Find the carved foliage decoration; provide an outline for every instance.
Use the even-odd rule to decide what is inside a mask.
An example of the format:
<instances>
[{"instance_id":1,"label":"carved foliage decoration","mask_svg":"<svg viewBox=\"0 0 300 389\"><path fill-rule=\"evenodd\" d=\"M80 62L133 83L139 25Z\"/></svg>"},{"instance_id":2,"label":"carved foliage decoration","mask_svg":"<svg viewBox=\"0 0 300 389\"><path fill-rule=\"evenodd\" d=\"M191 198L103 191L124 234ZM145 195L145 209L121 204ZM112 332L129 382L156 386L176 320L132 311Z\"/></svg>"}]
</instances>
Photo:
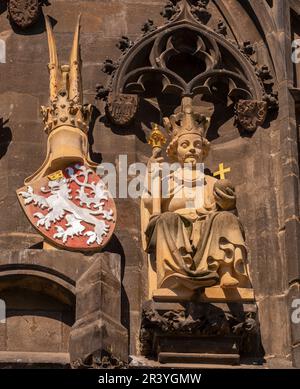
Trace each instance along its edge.
<instances>
[{"instance_id":1,"label":"carved foliage decoration","mask_svg":"<svg viewBox=\"0 0 300 389\"><path fill-rule=\"evenodd\" d=\"M18 26L23 29L28 28L37 21L40 15L41 11L41 0L8 0L8 18L12 21Z\"/></svg>"},{"instance_id":2,"label":"carved foliage decoration","mask_svg":"<svg viewBox=\"0 0 300 389\"><path fill-rule=\"evenodd\" d=\"M251 353L254 346L259 335L259 325L254 305L247 307L245 312L242 305L235 307L232 312L228 309L221 309L213 304L197 303L190 302L184 308L178 309L162 310L164 309L157 310L153 301L146 301L143 306L140 336L141 346L141 353L146 356L155 355L155 339L157 335L164 337L170 336L178 336L191 335L195 338L200 336L202 339L215 337L220 339L226 337L236 338L239 345L240 352L246 354Z\"/></svg>"},{"instance_id":3,"label":"carved foliage decoration","mask_svg":"<svg viewBox=\"0 0 300 389\"><path fill-rule=\"evenodd\" d=\"M219 95L224 96L236 105L239 100L252 100L260 106L260 119L266 116L262 112L263 108L276 108L276 96L272 89L273 85L269 71L267 78L265 66L260 70L252 57L255 51L250 42L245 42L242 48L226 38L226 26L220 20L214 30L205 25L210 14L208 7L210 0L173 0L167 2L165 8L161 14L167 19L167 24L156 29L150 20L143 27L144 35L134 44L126 37L122 37L119 46L122 56L117 64L109 60L104 63L104 71L110 75L110 79L106 87L98 86L98 98L106 98L110 92L111 96L108 111L116 111L111 109L112 101L120 101L117 94L136 95L147 98L155 97L159 94L175 95L179 97L201 95L206 99L213 99ZM252 131L262 120L256 120L250 125L248 119L246 129ZM127 118L123 117L122 122L125 126ZM246 123L242 118L239 125ZM242 116L237 114L238 121ZM109 117L115 122L113 115Z\"/></svg>"},{"instance_id":4,"label":"carved foliage decoration","mask_svg":"<svg viewBox=\"0 0 300 389\"><path fill-rule=\"evenodd\" d=\"M76 361L71 362L71 368L74 369L122 369L127 368L126 364L118 358L113 356L111 353L103 350L90 354L84 358L84 360L80 359L74 360Z\"/></svg>"}]
</instances>

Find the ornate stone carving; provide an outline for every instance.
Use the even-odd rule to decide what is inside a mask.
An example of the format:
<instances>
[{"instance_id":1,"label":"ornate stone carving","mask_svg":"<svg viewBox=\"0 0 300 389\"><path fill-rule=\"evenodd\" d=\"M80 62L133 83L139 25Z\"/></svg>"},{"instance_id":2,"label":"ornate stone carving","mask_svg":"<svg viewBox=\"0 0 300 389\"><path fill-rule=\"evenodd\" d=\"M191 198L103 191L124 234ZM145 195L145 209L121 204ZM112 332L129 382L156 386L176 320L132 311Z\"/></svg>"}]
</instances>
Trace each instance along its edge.
<instances>
[{"instance_id":1,"label":"ornate stone carving","mask_svg":"<svg viewBox=\"0 0 300 389\"><path fill-rule=\"evenodd\" d=\"M202 339L202 342L209 338L214 339L217 343L226 338L235 338L238 349L238 353L243 354L251 353L256 345L258 340L253 342L254 338L259 338L259 326L256 314L256 306L253 304L243 306L238 303L232 303L232 310L225 304L213 303L193 302L177 304L164 303L157 304L151 300L144 303L142 313L141 332L140 330L141 353L146 356L154 356L159 350L156 343L158 337L167 338L167 337L188 339L189 335L194 339ZM176 344L172 352L176 352ZM171 309L173 305L175 309Z\"/></svg>"},{"instance_id":2,"label":"ornate stone carving","mask_svg":"<svg viewBox=\"0 0 300 389\"><path fill-rule=\"evenodd\" d=\"M263 100L267 103L268 107L268 109L272 111L275 110L275 111L278 110L279 106L278 96L278 92L272 92L272 91L269 93L265 93L263 96Z\"/></svg>"},{"instance_id":3,"label":"ornate stone carving","mask_svg":"<svg viewBox=\"0 0 300 389\"><path fill-rule=\"evenodd\" d=\"M114 357L111 353L101 350L102 351L88 355L84 360L80 359L75 360L71 364L71 369L123 369L127 368L127 364L122 361L118 358Z\"/></svg>"},{"instance_id":4,"label":"ornate stone carving","mask_svg":"<svg viewBox=\"0 0 300 389\"><path fill-rule=\"evenodd\" d=\"M169 20L167 24L155 29L152 21L148 21L143 28L144 35L134 43L127 37L123 36L118 45L123 54L118 63L108 64L106 71L111 76L106 86L114 96L121 93L134 94L153 99L160 95L192 96L201 95L201 99L216 102L219 98L224 99L224 89L228 103L236 104L240 100L249 100L266 101L270 109L277 108L273 100L276 99L270 73L266 76L266 69L257 67L254 47L250 41L245 41L241 47L237 42L226 39L227 32L225 22L220 20L215 33L210 27L204 26L210 14L208 8L209 0L172 0L167 3L162 15ZM181 66L183 58L188 66ZM101 94L105 100L106 95Z\"/></svg>"},{"instance_id":5,"label":"ornate stone carving","mask_svg":"<svg viewBox=\"0 0 300 389\"><path fill-rule=\"evenodd\" d=\"M218 34L223 35L225 38L227 34L227 28L225 23L223 22L225 21L220 20L218 23L217 28L215 30Z\"/></svg>"},{"instance_id":6,"label":"ornate stone carving","mask_svg":"<svg viewBox=\"0 0 300 389\"><path fill-rule=\"evenodd\" d=\"M242 52L249 56L253 55L255 52L255 50L253 46L250 41L245 41L243 44L242 48L241 49Z\"/></svg>"},{"instance_id":7,"label":"ornate stone carving","mask_svg":"<svg viewBox=\"0 0 300 389\"><path fill-rule=\"evenodd\" d=\"M268 103L264 101L246 100L239 100L236 106L235 113L236 111L236 119L241 126L246 130L250 132L255 132L258 127L264 124L267 113Z\"/></svg>"},{"instance_id":8,"label":"ornate stone carving","mask_svg":"<svg viewBox=\"0 0 300 389\"><path fill-rule=\"evenodd\" d=\"M133 43L127 36L122 36L120 40L119 41L116 46L124 53L131 47L132 47Z\"/></svg>"},{"instance_id":9,"label":"ornate stone carving","mask_svg":"<svg viewBox=\"0 0 300 389\"><path fill-rule=\"evenodd\" d=\"M106 87L105 87L101 84L97 84L96 87L96 99L99 100L107 100L108 94L109 96L110 89Z\"/></svg>"},{"instance_id":10,"label":"ornate stone carving","mask_svg":"<svg viewBox=\"0 0 300 389\"><path fill-rule=\"evenodd\" d=\"M178 1L176 0L170 0L169 2L168 0L162 12L161 13L162 16L168 20L172 20L172 19L176 14L179 10L179 8L177 5Z\"/></svg>"},{"instance_id":11,"label":"ornate stone carving","mask_svg":"<svg viewBox=\"0 0 300 389\"><path fill-rule=\"evenodd\" d=\"M141 29L144 34L144 35L149 33L150 32L155 31L157 27L154 24L153 20L149 19L148 19L146 23L142 26L142 29Z\"/></svg>"},{"instance_id":12,"label":"ornate stone carving","mask_svg":"<svg viewBox=\"0 0 300 389\"><path fill-rule=\"evenodd\" d=\"M79 54L79 23L77 26L69 65L59 65L56 50L56 46L50 21L46 17L46 23L49 43L50 61L48 66L50 77L50 107L41 106L41 111L43 118L46 133L49 134L55 129L61 126L72 126L78 128L84 132L87 132L92 108L91 105L82 105L81 74Z\"/></svg>"},{"instance_id":13,"label":"ornate stone carving","mask_svg":"<svg viewBox=\"0 0 300 389\"><path fill-rule=\"evenodd\" d=\"M113 61L110 59L106 59L104 62L101 70L105 73L110 75L116 70L117 66L117 64Z\"/></svg>"},{"instance_id":14,"label":"ornate stone carving","mask_svg":"<svg viewBox=\"0 0 300 389\"><path fill-rule=\"evenodd\" d=\"M266 64L256 68L256 74L264 88L264 92L262 100L266 102L270 111L279 109L278 108L278 92L275 92L273 89L274 84L273 77L270 70Z\"/></svg>"},{"instance_id":15,"label":"ornate stone carving","mask_svg":"<svg viewBox=\"0 0 300 389\"><path fill-rule=\"evenodd\" d=\"M108 98L106 109L108 115L111 121L115 124L119 126L125 126L129 124L134 118L136 114L138 107L138 96L129 94L119 94L114 97L111 93Z\"/></svg>"},{"instance_id":16,"label":"ornate stone carving","mask_svg":"<svg viewBox=\"0 0 300 389\"><path fill-rule=\"evenodd\" d=\"M29 27L37 21L41 13L41 0L8 0L8 16L11 21L21 28L24 29Z\"/></svg>"},{"instance_id":17,"label":"ornate stone carving","mask_svg":"<svg viewBox=\"0 0 300 389\"><path fill-rule=\"evenodd\" d=\"M274 84L272 80L272 76L270 70L267 65L262 65L262 66L257 68L256 72L257 76L261 79L264 84L269 85L271 84L272 85Z\"/></svg>"},{"instance_id":18,"label":"ornate stone carving","mask_svg":"<svg viewBox=\"0 0 300 389\"><path fill-rule=\"evenodd\" d=\"M192 14L202 23L205 24L207 24L211 17L211 13L207 10L207 6L209 2L209 0L194 0L196 1L191 1L192 4L191 9Z\"/></svg>"},{"instance_id":19,"label":"ornate stone carving","mask_svg":"<svg viewBox=\"0 0 300 389\"><path fill-rule=\"evenodd\" d=\"M168 93L180 95L201 94L212 95L214 84L221 80L229 85L229 97L235 100L241 98L247 99L263 97L261 86L251 74L243 74L235 68L230 68L230 57L233 63L247 62L236 47L230 46L224 37L202 31L202 25L194 17L195 9L206 9L207 1L197 2L178 1L167 4L168 10L172 10L172 20L167 26L163 26L148 34L131 47L131 41L126 37L122 37L119 46L122 51L126 51L130 46L130 51L126 58L126 68L122 59L112 78L112 92L143 94L147 88L145 84L151 85L151 80L161 78L162 88L162 93ZM186 74L181 66L176 67L176 61L181 55L189 56L192 63L196 64L194 70L190 69ZM128 65L135 60L139 52L139 47L143 52L144 63L138 65ZM249 67L248 63L241 63L243 71ZM223 66L222 55L226 56L226 67ZM181 44L183 35L185 44ZM178 12L174 13L175 8Z\"/></svg>"}]
</instances>

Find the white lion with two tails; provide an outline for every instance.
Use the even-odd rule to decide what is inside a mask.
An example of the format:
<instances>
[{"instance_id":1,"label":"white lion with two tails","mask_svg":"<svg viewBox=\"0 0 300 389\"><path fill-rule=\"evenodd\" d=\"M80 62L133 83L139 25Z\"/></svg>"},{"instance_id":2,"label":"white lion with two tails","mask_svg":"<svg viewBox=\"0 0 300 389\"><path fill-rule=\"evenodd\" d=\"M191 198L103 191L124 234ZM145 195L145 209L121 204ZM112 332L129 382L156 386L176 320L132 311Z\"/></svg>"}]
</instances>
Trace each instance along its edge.
<instances>
[{"instance_id":1,"label":"white lion with two tails","mask_svg":"<svg viewBox=\"0 0 300 389\"><path fill-rule=\"evenodd\" d=\"M59 239L64 243L76 236L87 236L87 246L96 243L100 246L104 237L108 234L110 226L104 221L113 221L113 209L104 210L105 203L109 198L109 193L102 181L89 183L88 182L89 175L94 171L78 164L75 167L78 171L76 174L74 168L67 168L66 171L70 178L61 177L48 183L48 188L42 187L40 192L47 193L51 193L47 198L34 193L33 187L28 186L26 192L22 191L20 194L24 200L24 204L27 205L32 203L43 210L47 208L48 212L46 215L41 212L34 213L34 217L38 218L37 227L43 226L47 231L55 223L64 219L66 220L66 230L61 226L55 226L57 231L52 238ZM72 201L71 190L68 184L74 181L79 187L75 199L79 200L80 207ZM85 222L94 227L93 231L86 231L86 227L80 223ZM79 177L84 177L83 181L78 180ZM103 221L97 218L101 214Z\"/></svg>"}]
</instances>

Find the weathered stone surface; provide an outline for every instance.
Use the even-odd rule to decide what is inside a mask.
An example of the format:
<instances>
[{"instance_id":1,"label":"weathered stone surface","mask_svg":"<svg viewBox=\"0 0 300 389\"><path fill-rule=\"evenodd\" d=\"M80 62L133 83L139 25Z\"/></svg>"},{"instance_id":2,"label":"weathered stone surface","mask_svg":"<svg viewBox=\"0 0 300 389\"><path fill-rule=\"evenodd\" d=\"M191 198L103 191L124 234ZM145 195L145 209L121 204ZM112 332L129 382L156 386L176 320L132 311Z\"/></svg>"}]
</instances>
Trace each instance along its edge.
<instances>
[{"instance_id":1,"label":"weathered stone surface","mask_svg":"<svg viewBox=\"0 0 300 389\"><path fill-rule=\"evenodd\" d=\"M291 339L293 347L293 353L297 347L300 343L300 324L299 322L300 314L295 315L299 310L300 304L300 286L298 282L293 284L292 284L289 290L289 298L288 302L290 309L290 313L289 311L291 323ZM295 316L294 318L293 313Z\"/></svg>"},{"instance_id":2,"label":"weathered stone surface","mask_svg":"<svg viewBox=\"0 0 300 389\"><path fill-rule=\"evenodd\" d=\"M293 355L293 363L294 367L299 368L300 366L300 349L299 345L292 347Z\"/></svg>"},{"instance_id":3,"label":"weathered stone surface","mask_svg":"<svg viewBox=\"0 0 300 389\"><path fill-rule=\"evenodd\" d=\"M1 291L1 297L6 303L6 311L7 317L5 325L5 344L1 351L44 352L60 353L68 351L70 330L74 320L74 313L70 307L59 302L52 297L24 289L15 287L14 291Z\"/></svg>"},{"instance_id":4,"label":"weathered stone surface","mask_svg":"<svg viewBox=\"0 0 300 389\"><path fill-rule=\"evenodd\" d=\"M270 367L287 366L293 353L294 364L299 364L298 330L290 324L290 296L298 296L294 285L289 293L289 282L299 280L299 196L298 137L299 111L295 111L295 93L291 94L289 88L299 88L299 69L292 65L290 58L291 40L299 37L298 19L289 21L290 10L285 1L263 2L252 0L245 2L223 0L218 8L210 1L209 10L212 16L206 27L215 29L220 19L225 19L228 34L226 39L241 43L250 41L257 52L246 61L256 60L259 66L266 64L273 74L274 87L279 93L279 111L252 135L241 133L234 127L231 102L209 103L203 108L214 114L209 136L212 146L211 156L205 164L213 173L222 161L231 168L230 179L235 183L239 200L237 206L240 218L245 227L253 285L258 302L263 344ZM10 120L0 132L0 243L1 247L0 274L5 270L21 274L24 269L41 271L43 275L52 276L51 282L63 279L72 290L80 277L94 261L95 257L62 251L24 250L34 245L41 249L41 239L32 228L20 209L14 191L23 184L23 180L40 166L44 159L46 143L38 107L48 103L47 43L43 19L25 33L12 29L6 12L0 14L0 37L5 43L6 63L0 63L0 116ZM99 101L95 102L96 84L106 85L109 77L100 70L106 58L117 61L122 53L116 46L121 35L128 35L132 41L141 36L141 27L149 17L157 26L165 22L160 14L165 4L165 0L72 1L53 1L44 9L53 19L59 54L63 61L68 60L77 13L83 12L82 27L83 87L86 101L96 104L100 115L96 120L91 141L91 157L100 160L98 153L102 153L103 161L115 163L119 154L128 154L129 162L146 161L151 152L145 140L150 135L150 121L161 122L161 117L173 113L175 103L170 96L160 96L159 102L149 100L142 102L135 122L123 131L104 122L104 103ZM122 259L121 273L124 283L121 295L122 307L114 310L107 305L108 315L121 315L122 321L130 330L130 349L132 353L138 352L139 309L145 297L147 265L142 253L139 230L139 205L137 201L120 199L118 203L118 223L115 240L108 251L120 254ZM81 296L87 302L80 309L82 315L92 308L93 300L89 292L95 292L105 304L111 296L104 280L99 289L92 283ZM43 354L23 356L20 350L20 359L35 363L42 360L45 366L55 357ZM65 353L55 353L57 361L68 363ZM103 340L105 335L94 338L89 332L82 339ZM111 338L124 334L118 326ZM7 361L17 361L16 355L7 354ZM94 316L95 323L92 332L97 328L99 317ZM103 285L105 291L103 296L99 291ZM110 262L109 253L103 255ZM0 354L1 366L5 358ZM5 349L2 341L0 350Z\"/></svg>"},{"instance_id":5,"label":"weathered stone surface","mask_svg":"<svg viewBox=\"0 0 300 389\"><path fill-rule=\"evenodd\" d=\"M285 294L280 296L276 296L266 297L257 301L260 323L269 323L265 326L261 325L261 333L262 343L266 356L278 357L282 356L286 357L291 351L290 347L291 343L290 334L288 330L288 322L283 326L283 317L288 318L285 320L289 320L289 309L287 297ZM274 334L276 334L280 332L280 337L278 336L274 338Z\"/></svg>"},{"instance_id":6,"label":"weathered stone surface","mask_svg":"<svg viewBox=\"0 0 300 389\"><path fill-rule=\"evenodd\" d=\"M7 304L7 313L8 317L5 327L1 327L1 340L2 350L12 351L41 352L48 352L57 353L68 352L69 346L76 355L76 359L103 349L111 352L115 356L126 362L128 350L127 331L120 323L121 317L121 303L120 258L117 254L96 254L88 259L86 255L59 250L32 250L14 251L8 250L2 252L0 268L0 292L1 296ZM72 325L72 342L70 346L68 341ZM76 322L73 326L75 319L75 292L76 294ZM17 294L20 287L24 292ZM97 328L102 328L102 332L96 331ZM67 289L70 296L67 298Z\"/></svg>"},{"instance_id":7,"label":"weathered stone surface","mask_svg":"<svg viewBox=\"0 0 300 389\"><path fill-rule=\"evenodd\" d=\"M94 261L86 272L82 274L77 283L76 304L76 322L72 328L70 343L70 358L72 364L84 364L87 359L99 353L105 352L109 353L115 358L126 363L128 358L128 340L127 329L120 324L121 318L121 269L120 256L116 254L103 255L99 254L94 256Z\"/></svg>"},{"instance_id":8,"label":"weathered stone surface","mask_svg":"<svg viewBox=\"0 0 300 389\"><path fill-rule=\"evenodd\" d=\"M262 350L260 345L259 328L257 320L257 309L254 303L245 304L237 303L226 304L222 303L195 303L191 302L183 303L159 302L147 301L143 306L143 310L140 337L143 355L157 357L161 363L172 363L179 362L182 358L182 363L208 363L239 364L241 357L250 355L257 358L262 357Z\"/></svg>"}]
</instances>

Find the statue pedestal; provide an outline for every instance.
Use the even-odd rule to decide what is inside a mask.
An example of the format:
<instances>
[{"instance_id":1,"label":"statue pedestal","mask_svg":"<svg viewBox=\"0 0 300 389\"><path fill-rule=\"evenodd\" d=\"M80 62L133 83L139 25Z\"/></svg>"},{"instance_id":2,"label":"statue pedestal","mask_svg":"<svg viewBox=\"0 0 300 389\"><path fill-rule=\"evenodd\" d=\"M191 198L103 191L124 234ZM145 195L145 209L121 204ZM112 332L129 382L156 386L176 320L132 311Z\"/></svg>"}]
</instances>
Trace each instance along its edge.
<instances>
[{"instance_id":1,"label":"statue pedestal","mask_svg":"<svg viewBox=\"0 0 300 389\"><path fill-rule=\"evenodd\" d=\"M251 288L247 291L235 289L224 291L217 287L213 287L194 295L192 300L187 301L187 293L176 297L171 291L161 290L154 292L152 300L144 302L140 338L142 346L142 354L149 357L156 357L160 363L198 363L236 365L240 364L241 357L258 357L260 348L259 326L257 322L257 309Z\"/></svg>"}]
</instances>

